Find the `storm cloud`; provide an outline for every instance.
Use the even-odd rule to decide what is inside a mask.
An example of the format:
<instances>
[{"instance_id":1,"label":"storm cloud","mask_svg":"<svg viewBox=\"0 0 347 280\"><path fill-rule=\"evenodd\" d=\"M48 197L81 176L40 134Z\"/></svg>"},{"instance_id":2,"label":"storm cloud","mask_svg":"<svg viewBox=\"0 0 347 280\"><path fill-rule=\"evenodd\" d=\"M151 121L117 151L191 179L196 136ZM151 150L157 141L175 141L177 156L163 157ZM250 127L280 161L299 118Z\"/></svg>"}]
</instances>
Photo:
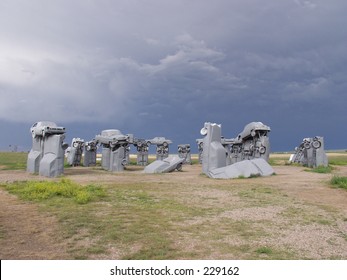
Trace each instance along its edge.
<instances>
[{"instance_id":1,"label":"storm cloud","mask_svg":"<svg viewBox=\"0 0 347 280\"><path fill-rule=\"evenodd\" d=\"M347 85L347 36L346 1L299 0L189 1L132 0L46 1L2 0L0 7L0 128L16 138L19 145L30 146L29 128L31 123L41 120L50 120L66 127L69 136L91 138L102 129L116 128L139 137L168 136L176 143L194 143L205 121L221 123L225 137L234 137L249 121L262 121L272 128L271 141L274 150L291 150L302 138L318 135L325 136L328 148L345 148L347 132L344 128L346 123ZM0 147L7 147L9 140L8 136L0 138Z\"/></svg>"}]
</instances>

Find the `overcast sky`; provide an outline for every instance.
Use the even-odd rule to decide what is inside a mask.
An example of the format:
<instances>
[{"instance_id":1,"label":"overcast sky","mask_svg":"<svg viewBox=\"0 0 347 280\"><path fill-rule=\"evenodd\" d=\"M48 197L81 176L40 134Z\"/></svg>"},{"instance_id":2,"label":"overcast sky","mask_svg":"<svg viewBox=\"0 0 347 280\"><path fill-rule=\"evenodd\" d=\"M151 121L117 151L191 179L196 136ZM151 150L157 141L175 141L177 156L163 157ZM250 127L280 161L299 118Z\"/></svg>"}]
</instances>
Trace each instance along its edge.
<instances>
[{"instance_id":1,"label":"overcast sky","mask_svg":"<svg viewBox=\"0 0 347 280\"><path fill-rule=\"evenodd\" d=\"M66 139L69 143L74 136L90 140L104 129L120 129L124 134L132 133L139 138L150 138L164 136L174 141L172 150L176 150L178 144L189 143L194 146L204 122L222 123L222 134L228 138L235 137L250 121L261 121L271 127L270 140L273 152L291 150L305 137L324 136L327 149L347 148L347 0L114 0L0 0L0 149L8 149L9 145L16 145L25 150L31 147L30 125L39 120L53 121L67 129Z\"/></svg>"}]
</instances>

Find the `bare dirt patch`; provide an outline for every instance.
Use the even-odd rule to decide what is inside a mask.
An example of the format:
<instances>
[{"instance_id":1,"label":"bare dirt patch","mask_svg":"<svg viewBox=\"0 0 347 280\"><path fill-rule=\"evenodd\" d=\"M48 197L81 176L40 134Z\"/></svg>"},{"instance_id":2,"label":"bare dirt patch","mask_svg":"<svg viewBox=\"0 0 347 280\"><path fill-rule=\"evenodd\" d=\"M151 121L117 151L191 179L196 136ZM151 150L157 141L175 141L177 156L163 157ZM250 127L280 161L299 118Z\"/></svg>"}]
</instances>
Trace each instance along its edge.
<instances>
[{"instance_id":1,"label":"bare dirt patch","mask_svg":"<svg viewBox=\"0 0 347 280\"><path fill-rule=\"evenodd\" d=\"M347 191L340 189L335 189L329 186L329 181L333 174L323 174L306 171L308 170L302 167L288 166L278 166L274 168L277 175L263 179L264 183L278 188L289 195L308 203L315 203L328 206L329 207L338 208L347 214ZM347 166L335 166L333 173L342 176L347 176Z\"/></svg>"},{"instance_id":2,"label":"bare dirt patch","mask_svg":"<svg viewBox=\"0 0 347 280\"><path fill-rule=\"evenodd\" d=\"M0 244L0 259L69 259L64 242L60 237L61 236L58 223L54 217L40 213L37 206L32 204L21 201L13 195L9 194L4 190L0 188L0 229L1 233Z\"/></svg>"}]
</instances>

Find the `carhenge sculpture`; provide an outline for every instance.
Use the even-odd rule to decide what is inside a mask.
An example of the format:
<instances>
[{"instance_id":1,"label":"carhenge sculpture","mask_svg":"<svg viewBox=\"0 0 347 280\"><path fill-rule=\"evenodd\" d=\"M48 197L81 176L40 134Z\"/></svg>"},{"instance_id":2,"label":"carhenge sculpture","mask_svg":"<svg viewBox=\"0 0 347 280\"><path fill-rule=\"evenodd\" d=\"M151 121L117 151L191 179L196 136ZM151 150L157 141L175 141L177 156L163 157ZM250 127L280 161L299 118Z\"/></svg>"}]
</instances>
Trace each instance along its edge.
<instances>
[{"instance_id":1,"label":"carhenge sculpture","mask_svg":"<svg viewBox=\"0 0 347 280\"><path fill-rule=\"evenodd\" d=\"M270 144L268 134L270 131L270 127L265 125L261 122L251 122L245 126L244 130L235 138L227 138L221 137L221 143L225 149L226 153L226 164L229 165L246 159L261 158L265 159L267 161L269 160L270 148ZM203 139L196 139L196 143L198 144L199 156L199 163L203 163Z\"/></svg>"},{"instance_id":2,"label":"carhenge sculpture","mask_svg":"<svg viewBox=\"0 0 347 280\"><path fill-rule=\"evenodd\" d=\"M198 146L198 159L200 164L202 164L203 152L203 139L199 139L201 138L197 139L196 138L196 142Z\"/></svg>"},{"instance_id":3,"label":"carhenge sculpture","mask_svg":"<svg viewBox=\"0 0 347 280\"><path fill-rule=\"evenodd\" d=\"M157 159L153 162L144 168L143 173L166 173L171 172L175 170L180 171L182 170L182 165L186 158L183 158L177 155L173 155L169 156L169 144L173 142L163 137L156 137L150 140L147 140L148 145L152 143L157 145Z\"/></svg>"},{"instance_id":4,"label":"carhenge sculpture","mask_svg":"<svg viewBox=\"0 0 347 280\"><path fill-rule=\"evenodd\" d=\"M312 138L304 138L300 146L295 148L295 154L291 155L289 161L293 163L298 163L308 167L314 168L320 166L328 166L328 159L324 149L324 138L320 136L317 136Z\"/></svg>"},{"instance_id":5,"label":"carhenge sculpture","mask_svg":"<svg viewBox=\"0 0 347 280\"><path fill-rule=\"evenodd\" d=\"M156 160L162 160L168 157L169 155L169 144L173 143L172 142L171 140L167 139L164 137L154 137L153 139L147 140L146 139L147 143L148 146L152 144L157 146L156 149Z\"/></svg>"},{"instance_id":6,"label":"carhenge sculpture","mask_svg":"<svg viewBox=\"0 0 347 280\"><path fill-rule=\"evenodd\" d=\"M123 135L119 130L113 129L103 130L100 135L96 135L95 140L102 145L102 168L106 170L117 172L124 171L124 166L128 163L127 156L127 150L130 144L133 143L133 135L131 134Z\"/></svg>"},{"instance_id":7,"label":"carhenge sculpture","mask_svg":"<svg viewBox=\"0 0 347 280\"><path fill-rule=\"evenodd\" d=\"M84 145L84 151L83 166L87 167L96 165L97 151L97 142L94 140L90 140L92 141L85 142Z\"/></svg>"},{"instance_id":8,"label":"carhenge sculpture","mask_svg":"<svg viewBox=\"0 0 347 280\"><path fill-rule=\"evenodd\" d=\"M171 172L175 170L180 171L182 170L182 166L184 159L176 155L172 155L165 158L162 160L157 160L153 162L144 168L143 173L166 173Z\"/></svg>"},{"instance_id":9,"label":"carhenge sculpture","mask_svg":"<svg viewBox=\"0 0 347 280\"><path fill-rule=\"evenodd\" d=\"M259 133L257 138L257 131L261 123L252 123L246 126L243 132L235 139L223 139L221 135L221 125L207 122L201 130L201 134L205 136L203 140L203 146L202 165L203 173L212 178L218 178L223 179L256 176L268 176L273 174L274 172L273 168L269 165L264 154L257 151L263 144L267 144L269 148L269 141L263 138L263 134ZM228 153L229 146L232 149L235 144L240 148L237 152L237 160L228 159L229 155L234 153ZM249 133L251 137L247 137ZM243 152L241 148L245 149Z\"/></svg>"},{"instance_id":10,"label":"carhenge sculpture","mask_svg":"<svg viewBox=\"0 0 347 280\"><path fill-rule=\"evenodd\" d=\"M192 164L191 157L191 153L190 144L182 144L178 145L178 155L179 157L184 159L183 164Z\"/></svg>"},{"instance_id":11,"label":"carhenge sculpture","mask_svg":"<svg viewBox=\"0 0 347 280\"><path fill-rule=\"evenodd\" d=\"M39 175L49 177L55 177L61 175L64 171L64 151L68 146L68 144L63 142L65 138L65 127L58 127L54 122L46 121L41 121L32 125L30 129L33 141L32 148L28 154L27 163L27 171L30 173L39 173Z\"/></svg>"},{"instance_id":12,"label":"carhenge sculpture","mask_svg":"<svg viewBox=\"0 0 347 280\"><path fill-rule=\"evenodd\" d=\"M77 138L73 138L72 141L70 149L67 156L67 163L71 166L79 166L81 163L84 145L85 143L83 139Z\"/></svg>"},{"instance_id":13,"label":"carhenge sculpture","mask_svg":"<svg viewBox=\"0 0 347 280\"><path fill-rule=\"evenodd\" d=\"M145 139L134 139L134 141L133 145L136 147L137 151L137 165L144 166L146 166L148 163L149 145Z\"/></svg>"},{"instance_id":14,"label":"carhenge sculpture","mask_svg":"<svg viewBox=\"0 0 347 280\"><path fill-rule=\"evenodd\" d=\"M267 161L269 160L270 150L270 144L268 134L270 131L270 127L265 125L261 122L251 122L245 126L243 131L234 139L230 139L229 143L231 150L231 163L235 163L246 159L261 158L265 159Z\"/></svg>"}]
</instances>

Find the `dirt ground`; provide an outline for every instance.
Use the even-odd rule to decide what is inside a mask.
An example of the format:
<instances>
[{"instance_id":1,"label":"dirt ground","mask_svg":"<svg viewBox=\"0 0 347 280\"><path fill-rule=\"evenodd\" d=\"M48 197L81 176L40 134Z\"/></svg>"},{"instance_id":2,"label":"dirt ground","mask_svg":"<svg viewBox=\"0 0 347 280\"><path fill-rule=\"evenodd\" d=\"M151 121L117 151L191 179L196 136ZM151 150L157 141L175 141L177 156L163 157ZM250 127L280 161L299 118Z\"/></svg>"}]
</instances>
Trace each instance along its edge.
<instances>
[{"instance_id":1,"label":"dirt ground","mask_svg":"<svg viewBox=\"0 0 347 280\"><path fill-rule=\"evenodd\" d=\"M0 188L0 259L69 259L70 257L67 252L67 242L62 239L60 226L55 217L40 212L36 204L22 201L15 196ZM329 187L327 184L332 174L319 174L311 172L302 172L304 167L282 166L273 166L277 176L259 178L262 184L276 187L289 196L309 204L313 203L332 208L347 217L347 191ZM119 182L138 182L143 175L140 167L132 166L125 172L118 174L103 172L90 168L76 167L65 169L65 177L82 184L96 182L110 183L115 180ZM212 180L201 175L201 165L184 166L184 172L174 172L161 176L146 174L146 182L156 182L160 179L164 184L172 182L178 183L190 181L198 184L207 182L213 184ZM37 180L38 176L28 174L24 171L0 171L0 183L25 180ZM334 169L334 173L347 177L347 166L339 166ZM218 184L227 184L228 180L217 180ZM347 233L347 221L342 226L345 233ZM242 184L248 183L243 180Z\"/></svg>"}]
</instances>

